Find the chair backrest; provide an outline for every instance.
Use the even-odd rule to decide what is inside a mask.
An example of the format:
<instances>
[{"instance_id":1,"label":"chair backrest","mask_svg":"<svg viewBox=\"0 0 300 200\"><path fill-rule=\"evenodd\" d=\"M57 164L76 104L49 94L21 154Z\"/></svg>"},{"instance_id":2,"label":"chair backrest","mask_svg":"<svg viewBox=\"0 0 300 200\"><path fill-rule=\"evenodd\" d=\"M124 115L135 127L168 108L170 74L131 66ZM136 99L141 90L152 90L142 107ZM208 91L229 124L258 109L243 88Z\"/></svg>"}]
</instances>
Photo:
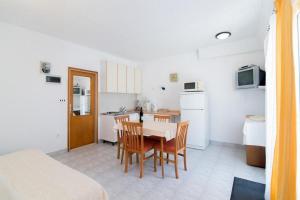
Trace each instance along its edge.
<instances>
[{"instance_id":1,"label":"chair backrest","mask_svg":"<svg viewBox=\"0 0 300 200\"><path fill-rule=\"evenodd\" d=\"M143 127L142 123L134 122L122 122L125 139L125 149L132 152L139 152L144 148L143 131Z\"/></svg>"},{"instance_id":2,"label":"chair backrest","mask_svg":"<svg viewBox=\"0 0 300 200\"><path fill-rule=\"evenodd\" d=\"M129 115L120 115L122 116L118 116L114 117L116 123L120 123L124 122L129 121Z\"/></svg>"},{"instance_id":3,"label":"chair backrest","mask_svg":"<svg viewBox=\"0 0 300 200\"><path fill-rule=\"evenodd\" d=\"M115 119L116 124L120 124L118 123L122 124L122 122L128 122L130 118L129 115L120 115L122 116L117 116L113 119ZM123 131L118 131L118 137L119 139L124 137L124 135Z\"/></svg>"},{"instance_id":4,"label":"chair backrest","mask_svg":"<svg viewBox=\"0 0 300 200\"><path fill-rule=\"evenodd\" d=\"M185 122L181 122L177 123L177 129L175 141L176 141L176 150L178 151L183 149L186 148L186 143L188 130L189 122L187 121L183 121Z\"/></svg>"},{"instance_id":5,"label":"chair backrest","mask_svg":"<svg viewBox=\"0 0 300 200\"><path fill-rule=\"evenodd\" d=\"M163 115L155 114L154 117L154 121L161 122L170 122L171 116L169 115Z\"/></svg>"}]
</instances>

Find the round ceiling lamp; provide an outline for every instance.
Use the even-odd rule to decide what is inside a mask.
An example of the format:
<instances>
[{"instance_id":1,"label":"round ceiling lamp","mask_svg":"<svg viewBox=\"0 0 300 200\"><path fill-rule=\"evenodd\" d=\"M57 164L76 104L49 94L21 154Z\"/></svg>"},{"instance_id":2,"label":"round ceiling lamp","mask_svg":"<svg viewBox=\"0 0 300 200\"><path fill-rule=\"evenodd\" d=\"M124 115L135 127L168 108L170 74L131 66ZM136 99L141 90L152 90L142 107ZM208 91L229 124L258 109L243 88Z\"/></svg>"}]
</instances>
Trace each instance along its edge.
<instances>
[{"instance_id":1,"label":"round ceiling lamp","mask_svg":"<svg viewBox=\"0 0 300 200\"><path fill-rule=\"evenodd\" d=\"M224 40L230 37L231 35L231 33L227 31L226 32L222 32L218 33L215 35L216 39Z\"/></svg>"}]
</instances>

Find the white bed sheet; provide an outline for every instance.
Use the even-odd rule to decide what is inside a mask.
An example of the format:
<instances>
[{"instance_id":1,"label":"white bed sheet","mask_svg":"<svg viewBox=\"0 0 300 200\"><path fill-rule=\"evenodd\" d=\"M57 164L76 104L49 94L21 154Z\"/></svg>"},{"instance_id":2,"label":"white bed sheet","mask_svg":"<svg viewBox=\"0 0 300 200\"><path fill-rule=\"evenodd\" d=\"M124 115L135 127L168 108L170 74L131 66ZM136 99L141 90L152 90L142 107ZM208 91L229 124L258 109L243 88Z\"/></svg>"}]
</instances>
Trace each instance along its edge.
<instances>
[{"instance_id":1,"label":"white bed sheet","mask_svg":"<svg viewBox=\"0 0 300 200\"><path fill-rule=\"evenodd\" d=\"M40 151L36 150L25 150L1 156L0 157L0 176L4 180L8 181L11 188L17 195L17 199L26 200L108 200L107 194L101 185L85 175L64 165L48 156Z\"/></svg>"}]
</instances>

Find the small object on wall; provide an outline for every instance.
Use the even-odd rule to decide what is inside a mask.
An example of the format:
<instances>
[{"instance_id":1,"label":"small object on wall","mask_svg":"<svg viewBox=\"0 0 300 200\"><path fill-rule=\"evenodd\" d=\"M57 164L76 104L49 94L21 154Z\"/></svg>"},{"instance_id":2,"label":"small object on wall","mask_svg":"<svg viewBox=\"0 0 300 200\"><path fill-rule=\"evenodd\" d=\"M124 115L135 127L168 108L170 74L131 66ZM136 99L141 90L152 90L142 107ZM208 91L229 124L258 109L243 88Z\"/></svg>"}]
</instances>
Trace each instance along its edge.
<instances>
[{"instance_id":1,"label":"small object on wall","mask_svg":"<svg viewBox=\"0 0 300 200\"><path fill-rule=\"evenodd\" d=\"M61 83L61 77L57 76L46 76L46 82L55 83Z\"/></svg>"},{"instance_id":2,"label":"small object on wall","mask_svg":"<svg viewBox=\"0 0 300 200\"><path fill-rule=\"evenodd\" d=\"M51 63L47 62L46 62L41 61L40 64L41 72L44 73L50 73L51 69Z\"/></svg>"},{"instance_id":3,"label":"small object on wall","mask_svg":"<svg viewBox=\"0 0 300 200\"><path fill-rule=\"evenodd\" d=\"M178 74L176 73L171 73L169 76L170 82L178 82Z\"/></svg>"},{"instance_id":4,"label":"small object on wall","mask_svg":"<svg viewBox=\"0 0 300 200\"><path fill-rule=\"evenodd\" d=\"M161 90L164 91L165 91L166 88L165 87L161 87Z\"/></svg>"}]
</instances>

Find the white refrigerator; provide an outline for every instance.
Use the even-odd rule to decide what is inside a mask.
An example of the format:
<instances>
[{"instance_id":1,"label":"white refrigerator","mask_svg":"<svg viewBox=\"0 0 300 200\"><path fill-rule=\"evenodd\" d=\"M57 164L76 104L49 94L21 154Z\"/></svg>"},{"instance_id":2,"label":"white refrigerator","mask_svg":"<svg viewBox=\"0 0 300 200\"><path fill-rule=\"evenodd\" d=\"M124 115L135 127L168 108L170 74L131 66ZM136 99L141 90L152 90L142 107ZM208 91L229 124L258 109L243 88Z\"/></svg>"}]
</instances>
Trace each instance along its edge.
<instances>
[{"instance_id":1,"label":"white refrigerator","mask_svg":"<svg viewBox=\"0 0 300 200\"><path fill-rule=\"evenodd\" d=\"M206 92L185 92L180 94L181 117L181 121L189 120L189 125L187 139L187 147L192 148L205 150L204 149L208 146L210 138L208 126L208 118L207 105Z\"/></svg>"}]
</instances>

